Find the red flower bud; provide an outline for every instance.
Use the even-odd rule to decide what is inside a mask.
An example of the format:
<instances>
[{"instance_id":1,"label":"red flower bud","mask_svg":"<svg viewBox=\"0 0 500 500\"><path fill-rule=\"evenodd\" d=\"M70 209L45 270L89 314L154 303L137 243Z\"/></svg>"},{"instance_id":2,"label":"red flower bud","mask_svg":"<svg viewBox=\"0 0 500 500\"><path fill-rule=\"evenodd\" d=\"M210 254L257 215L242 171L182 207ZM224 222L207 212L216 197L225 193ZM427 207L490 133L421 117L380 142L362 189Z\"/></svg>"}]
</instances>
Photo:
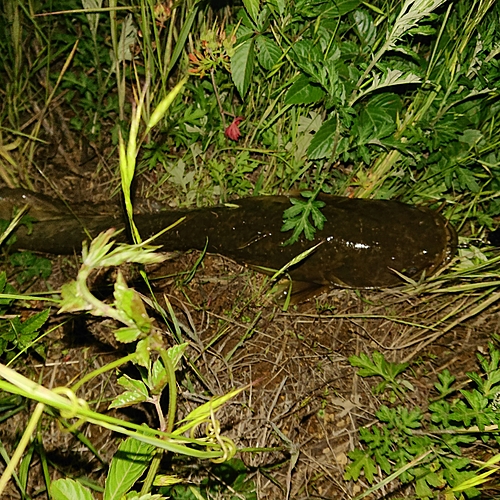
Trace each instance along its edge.
<instances>
[{"instance_id":1,"label":"red flower bud","mask_svg":"<svg viewBox=\"0 0 500 500\"><path fill-rule=\"evenodd\" d=\"M239 125L244 119L245 118L240 116L235 118L234 119L230 126L226 128L224 133L227 138L234 141L238 141L241 135L241 132L239 128Z\"/></svg>"}]
</instances>

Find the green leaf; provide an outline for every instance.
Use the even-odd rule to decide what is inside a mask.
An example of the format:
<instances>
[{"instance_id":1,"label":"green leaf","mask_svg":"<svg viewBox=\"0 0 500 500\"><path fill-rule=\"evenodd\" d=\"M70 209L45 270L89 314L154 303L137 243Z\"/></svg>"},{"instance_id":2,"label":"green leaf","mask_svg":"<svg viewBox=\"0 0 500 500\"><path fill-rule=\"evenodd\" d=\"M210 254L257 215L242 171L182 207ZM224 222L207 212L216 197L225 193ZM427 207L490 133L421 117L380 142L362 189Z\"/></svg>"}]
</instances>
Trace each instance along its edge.
<instances>
[{"instance_id":1,"label":"green leaf","mask_svg":"<svg viewBox=\"0 0 500 500\"><path fill-rule=\"evenodd\" d=\"M438 381L434 385L435 389L440 393L440 397L442 398L454 391L455 389L451 387L454 382L457 379L446 369L442 372L438 374Z\"/></svg>"},{"instance_id":2,"label":"green leaf","mask_svg":"<svg viewBox=\"0 0 500 500\"><path fill-rule=\"evenodd\" d=\"M314 136L308 148L307 152L309 159L316 160L330 157L333 151L337 129L337 117L332 117L323 123L318 131Z\"/></svg>"},{"instance_id":3,"label":"green leaf","mask_svg":"<svg viewBox=\"0 0 500 500\"><path fill-rule=\"evenodd\" d=\"M231 69L233 81L243 100L246 95L254 69L255 50L254 45L255 41L253 38L246 41L237 46L231 60Z\"/></svg>"},{"instance_id":4,"label":"green leaf","mask_svg":"<svg viewBox=\"0 0 500 500\"><path fill-rule=\"evenodd\" d=\"M120 445L118 450L112 459L109 472L105 482L104 500L120 500L134 485L147 469L153 457L154 453L155 447L132 438L126 438Z\"/></svg>"},{"instance_id":5,"label":"green leaf","mask_svg":"<svg viewBox=\"0 0 500 500\"><path fill-rule=\"evenodd\" d=\"M306 17L316 18L321 15L335 18L344 15L360 6L361 0L337 0L333 2L318 0L314 1L308 0L299 0L296 4L296 8L297 14Z\"/></svg>"},{"instance_id":6,"label":"green leaf","mask_svg":"<svg viewBox=\"0 0 500 500\"><path fill-rule=\"evenodd\" d=\"M148 367L150 362L150 348L149 350L150 343L148 338L144 338L139 341L136 346L136 361L139 365L144 367Z\"/></svg>"},{"instance_id":7,"label":"green leaf","mask_svg":"<svg viewBox=\"0 0 500 500\"><path fill-rule=\"evenodd\" d=\"M124 327L116 330L114 332L115 339L119 342L124 343L130 343L145 335L142 331L135 327Z\"/></svg>"},{"instance_id":8,"label":"green leaf","mask_svg":"<svg viewBox=\"0 0 500 500\"><path fill-rule=\"evenodd\" d=\"M178 344L173 346L168 349L167 354L171 360L173 365L174 369L177 369L182 358L189 344L189 343L185 342L187 343Z\"/></svg>"},{"instance_id":9,"label":"green leaf","mask_svg":"<svg viewBox=\"0 0 500 500\"><path fill-rule=\"evenodd\" d=\"M93 500L93 497L90 491L78 482L72 479L59 479L51 482L50 491L51 497L55 500Z\"/></svg>"},{"instance_id":10,"label":"green leaf","mask_svg":"<svg viewBox=\"0 0 500 500\"><path fill-rule=\"evenodd\" d=\"M282 51L280 47L271 39L263 35L256 37L257 60L265 70L270 71L278 62L282 56Z\"/></svg>"},{"instance_id":11,"label":"green leaf","mask_svg":"<svg viewBox=\"0 0 500 500\"><path fill-rule=\"evenodd\" d=\"M415 490L418 498L431 498L433 495L433 489L430 488L428 483L430 483L433 487L432 482L436 481L436 474L429 474L429 475L422 477L416 479L415 484Z\"/></svg>"},{"instance_id":12,"label":"green leaf","mask_svg":"<svg viewBox=\"0 0 500 500\"><path fill-rule=\"evenodd\" d=\"M49 259L36 255L31 252L26 251L24 252L19 252L13 253L10 257L10 261L13 266L23 268L16 277L18 283L22 284L34 278L40 277L44 279L48 278L52 272L52 264Z\"/></svg>"},{"instance_id":13,"label":"green leaf","mask_svg":"<svg viewBox=\"0 0 500 500\"><path fill-rule=\"evenodd\" d=\"M130 390L135 391L141 394L146 398L148 397L148 390L145 384L141 380L133 379L125 374L117 380L118 384L125 388Z\"/></svg>"},{"instance_id":14,"label":"green leaf","mask_svg":"<svg viewBox=\"0 0 500 500\"><path fill-rule=\"evenodd\" d=\"M363 377L378 375L390 381L394 381L395 377L404 371L408 367L409 363L395 363L387 362L382 354L377 351L373 351L373 362L371 358L363 353L358 356L354 355L349 358L349 361L353 367L361 367L357 374Z\"/></svg>"},{"instance_id":15,"label":"green leaf","mask_svg":"<svg viewBox=\"0 0 500 500\"><path fill-rule=\"evenodd\" d=\"M322 230L326 219L319 209L325 206L325 202L314 200L312 192L303 192L300 194L308 200L304 200L291 198L290 201L293 206L285 210L284 214L284 223L281 229L282 233L294 229L292 236L284 242L284 245L288 245L298 241L299 237L303 232L306 239L313 241L316 229ZM309 218L310 214L316 227L310 223Z\"/></svg>"},{"instance_id":16,"label":"green leaf","mask_svg":"<svg viewBox=\"0 0 500 500\"><path fill-rule=\"evenodd\" d=\"M459 141L467 143L469 146L473 147L477 145L483 138L484 137L482 133L478 130L473 129L469 129L464 131L462 135L459 137Z\"/></svg>"},{"instance_id":17,"label":"green leaf","mask_svg":"<svg viewBox=\"0 0 500 500\"><path fill-rule=\"evenodd\" d=\"M131 391L127 391L113 399L108 408L120 408L132 406L146 401L147 399L139 392Z\"/></svg>"},{"instance_id":18,"label":"green leaf","mask_svg":"<svg viewBox=\"0 0 500 500\"><path fill-rule=\"evenodd\" d=\"M259 4L260 4L259 0L243 0L243 3L247 12L255 24L258 25L259 9Z\"/></svg>"},{"instance_id":19,"label":"green leaf","mask_svg":"<svg viewBox=\"0 0 500 500\"><path fill-rule=\"evenodd\" d=\"M20 329L19 333L22 335L28 335L37 332L44 325L48 318L50 313L50 308L40 312L33 315L23 322Z\"/></svg>"},{"instance_id":20,"label":"green leaf","mask_svg":"<svg viewBox=\"0 0 500 500\"><path fill-rule=\"evenodd\" d=\"M352 480L357 481L359 478L362 472L364 472L365 477L371 485L373 482L375 473L377 472L377 465L368 453L358 449L356 449L348 453L349 458L354 462L347 466L344 476L344 480Z\"/></svg>"},{"instance_id":21,"label":"green leaf","mask_svg":"<svg viewBox=\"0 0 500 500\"><path fill-rule=\"evenodd\" d=\"M400 98L396 94L386 93L385 94L377 95L370 100L357 119L355 129L358 135L357 144L364 144L374 140L380 140L392 134L396 129L396 123L398 114L402 108L402 104Z\"/></svg>"},{"instance_id":22,"label":"green leaf","mask_svg":"<svg viewBox=\"0 0 500 500\"><path fill-rule=\"evenodd\" d=\"M150 390L151 394L160 394L168 383L168 374L160 358L153 363L151 374L151 381Z\"/></svg>"},{"instance_id":23,"label":"green leaf","mask_svg":"<svg viewBox=\"0 0 500 500\"><path fill-rule=\"evenodd\" d=\"M167 372L160 358L153 363L151 374L151 386L150 388L151 394L160 394L169 381L168 378ZM167 350L167 355L171 360L174 370L178 368L181 359L189 343L182 343L184 344L179 344L172 347Z\"/></svg>"},{"instance_id":24,"label":"green leaf","mask_svg":"<svg viewBox=\"0 0 500 500\"><path fill-rule=\"evenodd\" d=\"M324 97L325 93L318 85L314 85L308 77L304 75L300 75L298 79L293 84L289 89L285 97L285 104L289 105L292 104L308 104L317 102Z\"/></svg>"},{"instance_id":25,"label":"green leaf","mask_svg":"<svg viewBox=\"0 0 500 500\"><path fill-rule=\"evenodd\" d=\"M77 285L76 281L71 281L71 282L64 284L61 289L61 293L62 297L61 306L58 312L59 314L67 312L75 312L87 310L91 310L93 307L77 294Z\"/></svg>"},{"instance_id":26,"label":"green leaf","mask_svg":"<svg viewBox=\"0 0 500 500\"><path fill-rule=\"evenodd\" d=\"M115 305L117 309L123 311L137 326L142 332L147 333L150 331L151 325L151 320L147 314L144 303L137 291L128 287L121 271L119 271L116 280L114 288Z\"/></svg>"},{"instance_id":27,"label":"green leaf","mask_svg":"<svg viewBox=\"0 0 500 500\"><path fill-rule=\"evenodd\" d=\"M376 40L377 31L371 15L365 10L356 10L352 16L354 20L356 29L358 36L361 40L362 44L366 47L372 45Z\"/></svg>"}]
</instances>

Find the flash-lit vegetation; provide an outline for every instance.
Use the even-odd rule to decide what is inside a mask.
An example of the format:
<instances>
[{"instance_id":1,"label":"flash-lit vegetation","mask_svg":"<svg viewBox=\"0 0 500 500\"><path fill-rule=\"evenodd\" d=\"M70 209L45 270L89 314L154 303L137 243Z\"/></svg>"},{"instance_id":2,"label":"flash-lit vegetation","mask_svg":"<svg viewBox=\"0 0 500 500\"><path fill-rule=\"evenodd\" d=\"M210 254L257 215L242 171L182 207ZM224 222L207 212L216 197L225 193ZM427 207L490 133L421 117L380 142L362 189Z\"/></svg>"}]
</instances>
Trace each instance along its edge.
<instances>
[{"instance_id":1,"label":"flash-lit vegetation","mask_svg":"<svg viewBox=\"0 0 500 500\"><path fill-rule=\"evenodd\" d=\"M500 39L500 5L492 0L323 1L245 0L240 4L187 0L182 2L75 0L44 3L33 0L4 0L0 8L0 185L48 194L65 210L90 216L123 212L129 223L130 244L113 244L113 229L84 244L82 255L54 257L10 249L19 225L31 229L42 212L19 206L2 224L0 290L0 494L7 498L91 499L310 498L494 498L499 489L500 361L499 339L500 255L487 239L500 220ZM283 228L292 244L299 237L311 239L324 222L320 193L342 196L398 200L438 211L459 231L459 254L435 275L388 290L328 290L304 303L284 305L274 298L286 285L205 252L166 256L150 241L143 242L134 224L134 213L226 203L243 196L293 194L293 208L283 213Z\"/></svg>"}]
</instances>

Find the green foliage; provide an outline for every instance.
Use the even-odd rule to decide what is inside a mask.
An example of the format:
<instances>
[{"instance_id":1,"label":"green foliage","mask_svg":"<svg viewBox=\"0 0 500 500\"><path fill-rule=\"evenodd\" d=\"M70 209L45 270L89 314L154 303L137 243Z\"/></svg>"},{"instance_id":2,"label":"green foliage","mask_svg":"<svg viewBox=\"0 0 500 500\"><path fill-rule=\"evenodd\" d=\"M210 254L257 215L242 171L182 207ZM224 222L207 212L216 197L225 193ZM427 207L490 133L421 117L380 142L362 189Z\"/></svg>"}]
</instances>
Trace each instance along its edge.
<instances>
[{"instance_id":1,"label":"green foliage","mask_svg":"<svg viewBox=\"0 0 500 500\"><path fill-rule=\"evenodd\" d=\"M494 145L498 143L498 106L488 98L500 88L500 76L493 33L498 23L498 4L492 2L481 4L472 0L460 5L453 4L448 11L439 8L444 2L411 1L400 4L394 12L383 2L370 7L354 0L331 5L327 2L264 2L256 15L255 5L246 2L239 15L241 23L237 32L236 52L231 59L233 80L243 100L248 102L252 99L251 85L273 85L277 74L280 87L271 87L270 97L284 90L287 120L293 122L296 115L306 116L310 110L320 110L319 125L298 135L289 134L291 151L307 146L290 178L304 180L307 187L342 194L355 192L358 196L399 196L415 202L454 197L458 192L466 199L498 184L498 161ZM305 214L300 233L316 226ZM274 55L255 59L254 47L267 47L260 53ZM493 210L491 198L483 206L485 211ZM353 166L345 171L335 169L340 164ZM474 22L470 23L470 11L475 12ZM455 206L454 216L459 220L460 216ZM264 132L255 136L264 139Z\"/></svg>"},{"instance_id":2,"label":"green foliage","mask_svg":"<svg viewBox=\"0 0 500 500\"><path fill-rule=\"evenodd\" d=\"M22 285L31 281L37 278L46 279L52 274L52 264L49 259L36 255L31 252L26 251L24 252L16 252L10 255L9 258L10 263L16 271L16 279L19 284Z\"/></svg>"},{"instance_id":3,"label":"green foliage","mask_svg":"<svg viewBox=\"0 0 500 500\"><path fill-rule=\"evenodd\" d=\"M154 447L129 438L123 441L120 445L117 452L113 458L108 475L106 479L104 495L104 500L120 500L135 484L147 469L154 455Z\"/></svg>"},{"instance_id":4,"label":"green foliage","mask_svg":"<svg viewBox=\"0 0 500 500\"><path fill-rule=\"evenodd\" d=\"M101 1L63 0L56 7L72 14L45 16L51 5L6 0L0 7L0 63L0 86L5 92L0 104L2 181L9 185L30 184L27 168L37 164L36 147L45 147L39 133L56 111L71 119L64 140L79 132L73 150L120 143L120 132L133 147L127 151L135 166L138 147L147 141L138 159L139 173L147 172L157 187L168 185L175 194L170 201L189 204L296 188L307 192L285 212L283 231L292 231L289 243L302 236L311 240L324 221L319 193L385 198L394 197L418 204L439 206L457 225L469 224L474 237L484 227L493 228L500 213L500 174L498 157L500 68L498 58L499 2L471 0L446 4L442 0L397 2L248 0L230 8L222 21L209 26L211 15L206 2L139 2L107 11L91 12ZM348 477L357 481L362 474L372 484L381 470L413 484L420 499L475 476L469 461L460 455L469 443L498 444L488 431L490 425L498 425L499 352L490 348L490 357L479 357L483 374L468 373L475 388L457 390L450 372L439 373L438 398L425 409L382 406L377 413L378 424L361 432L362 449L353 451ZM117 320L121 326L115 333L116 340L129 345L140 376L119 378L124 391L112 403L116 408L143 401L156 406L167 430L189 430L206 421L212 409L204 405L176 428L171 407L164 417L158 400L165 390L175 402L173 374L185 346L167 349L139 294L118 274L111 305L100 301L89 292L86 279L92 270L130 260L148 262L152 253L141 248L114 248L105 235L87 252L77 280L63 287L62 312L84 312ZM350 358L361 376L378 376L377 394L387 390L391 404L414 387L400 376L407 365L387 362L380 353ZM37 340L49 310L26 318L0 321L0 352L6 356L31 346L44 353ZM20 285L50 274L48 262L27 252L9 257ZM74 480L53 481L50 493L56 498L87 498L86 489ZM169 115L162 113L175 77L181 79L189 64L190 79L182 99L170 103ZM244 482L246 472L234 463L234 475L223 479L241 496L252 498L252 486ZM175 487L177 496L219 495L220 490L207 479L201 486ZM240 142L230 141L224 134L229 117L245 116ZM147 130L142 138L122 126L141 94L141 111L133 117L135 130ZM484 263L492 254L470 250L461 265ZM155 498L148 493L135 493L132 479L115 495L128 491L127 498ZM14 293L4 274L0 276L0 293ZM13 300L0 297L0 313L5 314ZM477 434L457 431L477 425ZM161 481L172 484L176 479L166 476ZM127 183L132 183L133 170L129 168ZM478 495L472 485L465 494Z\"/></svg>"},{"instance_id":5,"label":"green foliage","mask_svg":"<svg viewBox=\"0 0 500 500\"><path fill-rule=\"evenodd\" d=\"M297 241L303 231L305 236L309 240L313 240L316 229L321 230L326 220L320 210L326 203L315 199L314 193L307 191L300 193L306 200L291 198L292 207L285 210L284 215L284 223L280 231L286 232L293 229L293 234L284 244L291 244ZM314 227L309 220L310 215L314 223Z\"/></svg>"},{"instance_id":6,"label":"green foliage","mask_svg":"<svg viewBox=\"0 0 500 500\"><path fill-rule=\"evenodd\" d=\"M128 493L147 469L154 454L155 447L130 438L123 441L122 442L112 460L108 475L106 479L105 487L103 496L104 500L121 500L127 493L127 498L158 499L165 498L160 495L140 495L135 492ZM50 492L52 497L56 500L93 500L94 498L89 489L85 487L81 484L69 478L55 480L51 483Z\"/></svg>"},{"instance_id":7,"label":"green foliage","mask_svg":"<svg viewBox=\"0 0 500 500\"><path fill-rule=\"evenodd\" d=\"M163 332L156 328L147 313L144 302L136 291L128 287L122 275L118 273L114 293L114 304L110 305L99 300L89 290L87 281L91 272L101 267L117 266L124 262L153 263L162 261L165 257L152 253L154 249L143 244L131 245L116 245L110 240L115 230L108 230L83 249L83 262L76 280L63 289L60 312L85 310L94 315L112 318L126 326L117 330L117 341L137 344L134 353L100 368L84 376L71 387L48 390L6 366L0 365L0 389L34 399L39 403L21 442L26 445L46 405L57 408L62 419L78 418L80 423L86 420L132 437L123 443L113 461L106 484L104 498L121 498L127 492L129 498L147 498L155 480L162 485L176 483L177 479L157 475L162 450L194 457L212 459L220 463L231 458L236 452L236 447L230 439L220 435L220 426L215 418L216 410L244 389L238 389L212 399L188 413L181 422L175 423L177 399L175 370L180 366L187 344L182 344L169 348L165 348ZM75 392L83 385L102 373L113 370L128 362L133 362L139 371L140 380L123 374L117 382L126 390L112 401L110 408L120 408L144 402L154 405L160 424L160 430L128 423L90 410L86 401L77 398ZM17 318L11 321L12 327L6 341L14 342L21 347L32 341L49 316L47 309L22 322ZM53 498L93 498L89 490L75 481L67 479L52 483L51 491ZM141 494L129 491L146 470L147 475ZM202 438L185 438L185 433L199 431L205 428L206 436ZM168 391L168 405L165 411L160 401L164 391Z\"/></svg>"},{"instance_id":8,"label":"green foliage","mask_svg":"<svg viewBox=\"0 0 500 500\"><path fill-rule=\"evenodd\" d=\"M0 319L0 356L6 354L9 359L20 351L32 348L43 357L45 352L45 346L36 342L40 334L41 329L48 319L50 312L50 308L34 314L22 321L20 317L15 315L10 319ZM7 277L5 272L0 272L0 313L3 317L7 312L14 301L12 298L8 298L3 295L17 295L17 291L7 282ZM30 272L29 267L26 272ZM21 256L24 254L16 254Z\"/></svg>"},{"instance_id":9,"label":"green foliage","mask_svg":"<svg viewBox=\"0 0 500 500\"><path fill-rule=\"evenodd\" d=\"M93 497L90 491L80 483L71 479L59 479L51 482L50 493L53 498L57 500L93 500Z\"/></svg>"},{"instance_id":10,"label":"green foliage","mask_svg":"<svg viewBox=\"0 0 500 500\"><path fill-rule=\"evenodd\" d=\"M163 391L169 382L169 374L161 359L157 359L153 364L149 366L147 371L141 369L142 380L137 380L125 375L118 379L118 384L122 386L126 391L115 398L109 406L111 408L117 408L131 406L143 402L149 402L155 404L157 401L157 396L161 395ZM170 360L175 371L188 344L186 343L168 349L166 353Z\"/></svg>"},{"instance_id":11,"label":"green foliage","mask_svg":"<svg viewBox=\"0 0 500 500\"><path fill-rule=\"evenodd\" d=\"M354 355L349 358L351 365L355 367L359 367L358 374L363 377L378 376L384 380L375 387L374 391L377 395L383 392L388 388L393 390L398 396L402 397L407 389L413 390L413 386L406 380L401 381L397 379L398 375L405 371L409 363L395 363L387 362L381 353L375 351L372 355L372 359L363 353L359 356Z\"/></svg>"},{"instance_id":12,"label":"green foliage","mask_svg":"<svg viewBox=\"0 0 500 500\"><path fill-rule=\"evenodd\" d=\"M392 408L382 405L376 413L378 422L375 426L360 429L359 438L364 447L349 452L350 464L346 467L345 479L357 481L363 475L371 486L375 483L379 469L392 478L398 477L402 483L414 483L416 498L426 499L434 497L437 491L447 488L448 498L459 498L462 491L470 498L479 498L481 493L477 487L486 481L489 474L478 476L470 460L462 455L471 444L483 443L490 446L498 446L499 440L495 432L488 431L500 425L499 403L500 385L499 369L500 351L490 344L488 357L477 354L482 371L481 375L474 372L467 374L475 387L467 390L452 387L455 379L447 369L438 375L439 381L434 385L439 397L424 409L399 406ZM353 366L361 367L359 374L365 376L381 376L391 380L390 388L399 383L395 378L406 368L406 364L397 365L386 362L381 354L375 353L373 362L366 356L353 356L350 360ZM461 397L451 398L457 392Z\"/></svg>"},{"instance_id":13,"label":"green foliage","mask_svg":"<svg viewBox=\"0 0 500 500\"><path fill-rule=\"evenodd\" d=\"M43 356L44 352L44 345L36 345L36 339L40 334L40 330L48 319L51 309L47 309L31 316L23 322L20 320L19 316L15 316L10 322L9 328L5 328L4 324L0 336L0 355L11 349L24 350L28 348L33 347L37 352Z\"/></svg>"},{"instance_id":14,"label":"green foliage","mask_svg":"<svg viewBox=\"0 0 500 500\"><path fill-rule=\"evenodd\" d=\"M212 467L210 471L210 475L206 478L202 479L200 483L194 486L180 484L159 490L168 497L178 500L197 500L201 498L215 498L227 491L227 487L231 488L232 494L224 497L233 500L240 499L253 500L257 499L254 481L248 479L248 469L240 459L234 458L222 464L217 464Z\"/></svg>"}]
</instances>

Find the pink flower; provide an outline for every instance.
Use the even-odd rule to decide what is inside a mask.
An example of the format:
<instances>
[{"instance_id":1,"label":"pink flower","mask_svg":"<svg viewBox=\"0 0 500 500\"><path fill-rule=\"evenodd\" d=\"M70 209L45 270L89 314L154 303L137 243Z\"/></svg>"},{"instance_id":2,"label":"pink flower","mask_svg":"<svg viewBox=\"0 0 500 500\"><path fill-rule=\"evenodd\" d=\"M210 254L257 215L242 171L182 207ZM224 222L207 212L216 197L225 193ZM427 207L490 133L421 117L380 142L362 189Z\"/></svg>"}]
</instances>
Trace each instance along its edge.
<instances>
[{"instance_id":1,"label":"pink flower","mask_svg":"<svg viewBox=\"0 0 500 500\"><path fill-rule=\"evenodd\" d=\"M230 126L226 128L224 133L227 138L234 141L238 141L241 135L241 132L239 128L239 124L244 120L244 117L239 116L235 118L234 119Z\"/></svg>"}]
</instances>

